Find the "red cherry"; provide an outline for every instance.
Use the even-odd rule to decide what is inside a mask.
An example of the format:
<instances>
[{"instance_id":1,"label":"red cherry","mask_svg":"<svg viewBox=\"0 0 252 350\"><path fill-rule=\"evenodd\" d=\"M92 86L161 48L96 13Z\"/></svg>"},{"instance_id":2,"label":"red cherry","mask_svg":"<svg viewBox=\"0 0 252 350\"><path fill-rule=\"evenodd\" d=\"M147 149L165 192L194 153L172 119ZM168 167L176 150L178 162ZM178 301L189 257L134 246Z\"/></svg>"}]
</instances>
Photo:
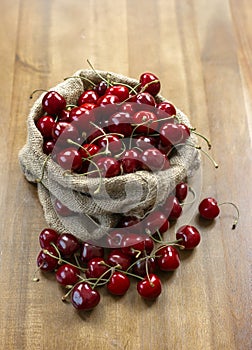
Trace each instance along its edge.
<instances>
[{"instance_id":1,"label":"red cherry","mask_svg":"<svg viewBox=\"0 0 252 350\"><path fill-rule=\"evenodd\" d=\"M136 111L137 107L135 103L128 102L124 102L126 103L121 104L119 108L119 111L122 112L127 113L131 115L133 115Z\"/></svg>"},{"instance_id":2,"label":"red cherry","mask_svg":"<svg viewBox=\"0 0 252 350\"><path fill-rule=\"evenodd\" d=\"M125 228L129 231L138 229L138 231L141 230L142 226L141 221L139 218L132 216L125 216L123 217L122 217L117 226L118 227Z\"/></svg>"},{"instance_id":3,"label":"red cherry","mask_svg":"<svg viewBox=\"0 0 252 350\"><path fill-rule=\"evenodd\" d=\"M49 115L52 114L58 114L61 110L65 109L66 105L66 100L60 94L55 91L48 91L44 96L42 100L42 104L44 111L48 113Z\"/></svg>"},{"instance_id":4,"label":"red cherry","mask_svg":"<svg viewBox=\"0 0 252 350\"><path fill-rule=\"evenodd\" d=\"M46 251L42 250L40 252L38 255L37 260L37 265L41 270L46 271L54 271L58 265L58 254L56 250L53 246L48 246L47 248L46 246ZM50 254L56 257L56 258L53 257L49 255ZM47 250L49 253L48 255L46 252Z\"/></svg>"},{"instance_id":5,"label":"red cherry","mask_svg":"<svg viewBox=\"0 0 252 350\"><path fill-rule=\"evenodd\" d=\"M138 151L134 149L130 149L126 151L125 151L120 160L123 171L124 174L132 173L136 171L140 168L140 160L139 162L140 155Z\"/></svg>"},{"instance_id":6,"label":"red cherry","mask_svg":"<svg viewBox=\"0 0 252 350\"><path fill-rule=\"evenodd\" d=\"M96 85L94 89L96 93L100 96L104 95L106 92L107 88L107 84L106 82L102 80L101 82Z\"/></svg>"},{"instance_id":7,"label":"red cherry","mask_svg":"<svg viewBox=\"0 0 252 350\"><path fill-rule=\"evenodd\" d=\"M178 126L177 127L181 130L182 136L180 142L181 143L185 143L186 141L190 136L191 132L190 129L184 124L180 123L176 125Z\"/></svg>"},{"instance_id":8,"label":"red cherry","mask_svg":"<svg viewBox=\"0 0 252 350\"><path fill-rule=\"evenodd\" d=\"M130 137L132 133L133 129L131 125L130 126L131 120L131 116L129 113L121 112L120 112L112 114L109 118L109 122L108 129L110 133L115 133L122 134L126 137Z\"/></svg>"},{"instance_id":9,"label":"red cherry","mask_svg":"<svg viewBox=\"0 0 252 350\"><path fill-rule=\"evenodd\" d=\"M139 80L141 84L140 87L140 88L145 90L144 91L149 93L153 96L155 96L159 93L161 85L159 79L154 74L145 72L141 75ZM154 83L154 80L155 81L157 82ZM153 82L152 84L149 83Z\"/></svg>"},{"instance_id":10,"label":"red cherry","mask_svg":"<svg viewBox=\"0 0 252 350\"><path fill-rule=\"evenodd\" d=\"M212 220L218 216L220 212L217 201L213 198L212 197L208 197L208 198L203 199L199 205L199 212L201 217L205 219Z\"/></svg>"},{"instance_id":11,"label":"red cherry","mask_svg":"<svg viewBox=\"0 0 252 350\"><path fill-rule=\"evenodd\" d=\"M103 275L107 270L108 272L108 267L106 266L103 258L97 257L96 258L92 258L92 259L88 261L88 270L87 268L86 274L87 278L98 278ZM106 275L105 273L104 277L104 279Z\"/></svg>"},{"instance_id":12,"label":"red cherry","mask_svg":"<svg viewBox=\"0 0 252 350\"><path fill-rule=\"evenodd\" d=\"M140 125L133 131L136 133L143 133L147 134L155 132L155 131L157 127L157 118L155 114L149 111L143 111L141 110L133 115L132 118L132 123L135 124L142 124L144 125Z\"/></svg>"},{"instance_id":13,"label":"red cherry","mask_svg":"<svg viewBox=\"0 0 252 350\"><path fill-rule=\"evenodd\" d=\"M82 158L79 152L74 148L66 148L65 150L61 151L57 154L56 160L59 165L64 169L66 170L70 170L77 171L81 169L82 165Z\"/></svg>"},{"instance_id":14,"label":"red cherry","mask_svg":"<svg viewBox=\"0 0 252 350\"><path fill-rule=\"evenodd\" d=\"M176 220L181 216L182 212L182 207L179 202L177 198L174 196L169 196L166 200L162 207L162 209L166 214L167 215L169 220Z\"/></svg>"},{"instance_id":15,"label":"red cherry","mask_svg":"<svg viewBox=\"0 0 252 350\"><path fill-rule=\"evenodd\" d=\"M151 212L147 217L145 222L146 228L153 236L158 230L161 235L169 229L169 222L163 212L159 211L153 211L155 212Z\"/></svg>"},{"instance_id":16,"label":"red cherry","mask_svg":"<svg viewBox=\"0 0 252 350\"><path fill-rule=\"evenodd\" d=\"M164 247L158 250L157 252L157 256L156 260L159 268L163 271L173 271L179 267L180 263L179 254L177 250L172 246L164 246Z\"/></svg>"},{"instance_id":17,"label":"red cherry","mask_svg":"<svg viewBox=\"0 0 252 350\"><path fill-rule=\"evenodd\" d=\"M164 168L167 162L169 168L169 162L165 155L155 148L148 148L150 149L146 149L145 151L141 153L141 161L143 165L144 168L153 171L158 171Z\"/></svg>"},{"instance_id":18,"label":"red cherry","mask_svg":"<svg viewBox=\"0 0 252 350\"><path fill-rule=\"evenodd\" d=\"M121 296L125 294L129 288L130 286L130 281L128 277L124 274L120 272L116 271L115 271L107 284L107 288L108 290L111 294Z\"/></svg>"},{"instance_id":19,"label":"red cherry","mask_svg":"<svg viewBox=\"0 0 252 350\"><path fill-rule=\"evenodd\" d=\"M70 110L66 109L61 110L58 114L58 120L61 121L65 122L69 122L71 121L70 118Z\"/></svg>"},{"instance_id":20,"label":"red cherry","mask_svg":"<svg viewBox=\"0 0 252 350\"><path fill-rule=\"evenodd\" d=\"M96 257L103 258L104 254L104 248L102 247L96 246L87 242L84 242L81 247L80 258L83 263L87 263L90 260Z\"/></svg>"},{"instance_id":21,"label":"red cherry","mask_svg":"<svg viewBox=\"0 0 252 350\"><path fill-rule=\"evenodd\" d=\"M137 103L142 105L143 104L149 105L151 106L155 106L155 100L153 96L147 92L143 92L138 94L137 93L136 100Z\"/></svg>"},{"instance_id":22,"label":"red cherry","mask_svg":"<svg viewBox=\"0 0 252 350\"><path fill-rule=\"evenodd\" d=\"M127 270L131 264L131 257L128 255L123 253L122 250L118 249L113 249L109 254L107 258L107 263L112 266L120 265L120 269L123 270Z\"/></svg>"},{"instance_id":23,"label":"red cherry","mask_svg":"<svg viewBox=\"0 0 252 350\"><path fill-rule=\"evenodd\" d=\"M46 228L42 230L39 235L39 242L42 249L47 248L52 244L50 243L55 243L55 245L59 235L55 230L48 228Z\"/></svg>"},{"instance_id":24,"label":"red cherry","mask_svg":"<svg viewBox=\"0 0 252 350\"><path fill-rule=\"evenodd\" d=\"M85 132L90 131L93 127L92 122L93 124L96 120L96 116L93 110L89 110L81 106L80 107L76 107L72 109L69 116L71 121L74 122L73 124L78 130L81 135L83 131Z\"/></svg>"},{"instance_id":25,"label":"red cherry","mask_svg":"<svg viewBox=\"0 0 252 350\"><path fill-rule=\"evenodd\" d=\"M106 92L106 94L109 94L114 95L118 97L120 102L122 102L129 98L129 90L126 86L120 85L114 85L116 86L109 87Z\"/></svg>"},{"instance_id":26,"label":"red cherry","mask_svg":"<svg viewBox=\"0 0 252 350\"><path fill-rule=\"evenodd\" d=\"M188 187L187 183L183 182L182 182L178 184L177 183L175 190L176 191L175 194L176 196L180 203L181 202L187 197L188 191Z\"/></svg>"},{"instance_id":27,"label":"red cherry","mask_svg":"<svg viewBox=\"0 0 252 350\"><path fill-rule=\"evenodd\" d=\"M147 148L157 147L158 141L158 139L154 137L146 135L140 135L142 136L137 135L137 137L135 139L135 145L139 148L143 150L149 149Z\"/></svg>"},{"instance_id":28,"label":"red cherry","mask_svg":"<svg viewBox=\"0 0 252 350\"><path fill-rule=\"evenodd\" d=\"M70 139L74 141L78 139L79 135L79 131L78 130L73 124L74 123L61 122L57 122L53 128L52 131L52 136L53 140L60 144L67 144L67 140Z\"/></svg>"},{"instance_id":29,"label":"red cherry","mask_svg":"<svg viewBox=\"0 0 252 350\"><path fill-rule=\"evenodd\" d=\"M119 98L115 95L110 94L106 94L106 95L100 97L97 102L97 105L102 107L103 105L103 107L111 104L116 104L120 102Z\"/></svg>"},{"instance_id":30,"label":"red cherry","mask_svg":"<svg viewBox=\"0 0 252 350\"><path fill-rule=\"evenodd\" d=\"M116 154L120 152L122 148L122 141L117 136L113 135L107 135L103 137L98 139L96 142L96 143L100 149L101 148L106 149L108 143L108 150L112 152L114 154Z\"/></svg>"},{"instance_id":31,"label":"red cherry","mask_svg":"<svg viewBox=\"0 0 252 350\"><path fill-rule=\"evenodd\" d=\"M163 111L169 115L167 116L171 116L176 115L176 110L175 108L171 103L167 102L162 102L158 104L157 107L159 110Z\"/></svg>"},{"instance_id":32,"label":"red cherry","mask_svg":"<svg viewBox=\"0 0 252 350\"><path fill-rule=\"evenodd\" d=\"M87 110L94 110L92 109L97 108L97 105L93 103L85 103L83 104L79 107L85 108Z\"/></svg>"},{"instance_id":33,"label":"red cherry","mask_svg":"<svg viewBox=\"0 0 252 350\"><path fill-rule=\"evenodd\" d=\"M154 258L149 258L143 259L139 258L135 263L133 267L133 270L134 274L139 275L137 276L145 277L148 270L148 273L153 274L155 271L156 267L156 263Z\"/></svg>"},{"instance_id":34,"label":"red cherry","mask_svg":"<svg viewBox=\"0 0 252 350\"><path fill-rule=\"evenodd\" d=\"M182 130L179 128L177 124L169 123L164 123L160 129L160 139L162 143L165 147L167 145L169 146L170 144L175 145L181 142L183 134L182 135Z\"/></svg>"},{"instance_id":35,"label":"red cherry","mask_svg":"<svg viewBox=\"0 0 252 350\"><path fill-rule=\"evenodd\" d=\"M72 265L68 264L64 264L60 266L56 272L56 278L57 282L64 286L69 285L73 285L77 283L79 278L78 275L80 274L80 270L76 267Z\"/></svg>"},{"instance_id":36,"label":"red cherry","mask_svg":"<svg viewBox=\"0 0 252 350\"><path fill-rule=\"evenodd\" d=\"M59 215L64 216L64 217L73 215L73 212L66 206L57 199L56 198L54 205L55 210Z\"/></svg>"},{"instance_id":37,"label":"red cherry","mask_svg":"<svg viewBox=\"0 0 252 350\"><path fill-rule=\"evenodd\" d=\"M80 244L77 238L73 235L69 233L64 233L60 235L59 236L56 243L57 247L62 254L66 257L70 257L72 255L79 249L80 245Z\"/></svg>"},{"instance_id":38,"label":"red cherry","mask_svg":"<svg viewBox=\"0 0 252 350\"><path fill-rule=\"evenodd\" d=\"M161 293L161 288L162 290L161 283L161 282L158 276L154 274L149 274L149 276L146 276L143 280L138 282L137 286L137 290L140 295L144 298L150 300L156 299Z\"/></svg>"},{"instance_id":39,"label":"red cherry","mask_svg":"<svg viewBox=\"0 0 252 350\"><path fill-rule=\"evenodd\" d=\"M147 254L151 253L152 250L154 246L154 244L151 238L147 236L133 233L128 233L130 234L125 235L122 240L122 252L127 255L134 256L140 255L139 254L139 252L144 252L145 250Z\"/></svg>"},{"instance_id":40,"label":"red cherry","mask_svg":"<svg viewBox=\"0 0 252 350\"><path fill-rule=\"evenodd\" d=\"M96 164L100 171L102 177L110 178L111 177L117 176L121 173L120 164L115 158L109 157L100 157L96 162Z\"/></svg>"},{"instance_id":41,"label":"red cherry","mask_svg":"<svg viewBox=\"0 0 252 350\"><path fill-rule=\"evenodd\" d=\"M36 125L41 134L44 138L50 138L52 134L52 130L55 126L56 123L55 122L54 118L48 115L40 117L37 121L36 124Z\"/></svg>"},{"instance_id":42,"label":"red cherry","mask_svg":"<svg viewBox=\"0 0 252 350\"><path fill-rule=\"evenodd\" d=\"M97 102L99 98L99 96L96 91L92 90L85 90L80 96L77 103L78 103L79 106L84 104L85 103L97 104Z\"/></svg>"},{"instance_id":43,"label":"red cherry","mask_svg":"<svg viewBox=\"0 0 252 350\"><path fill-rule=\"evenodd\" d=\"M184 246L185 250L189 250L193 249L200 243L201 237L199 232L194 226L186 225L179 228L176 234L176 239L179 240L181 239L182 240L178 243L183 246Z\"/></svg>"},{"instance_id":44,"label":"red cherry","mask_svg":"<svg viewBox=\"0 0 252 350\"><path fill-rule=\"evenodd\" d=\"M83 144L81 148L80 147L79 152L82 158L87 158L92 157L96 154L97 154L100 149L97 145L93 144Z\"/></svg>"},{"instance_id":45,"label":"red cherry","mask_svg":"<svg viewBox=\"0 0 252 350\"><path fill-rule=\"evenodd\" d=\"M75 286L72 291L71 296L71 302L74 307L78 310L89 310L94 308L99 303L100 299L100 295L98 291L92 289L88 283L84 282L81 282Z\"/></svg>"},{"instance_id":46,"label":"red cherry","mask_svg":"<svg viewBox=\"0 0 252 350\"><path fill-rule=\"evenodd\" d=\"M53 151L55 146L55 142L51 140L48 140L44 142L43 147L43 152L47 155L51 154Z\"/></svg>"}]
</instances>

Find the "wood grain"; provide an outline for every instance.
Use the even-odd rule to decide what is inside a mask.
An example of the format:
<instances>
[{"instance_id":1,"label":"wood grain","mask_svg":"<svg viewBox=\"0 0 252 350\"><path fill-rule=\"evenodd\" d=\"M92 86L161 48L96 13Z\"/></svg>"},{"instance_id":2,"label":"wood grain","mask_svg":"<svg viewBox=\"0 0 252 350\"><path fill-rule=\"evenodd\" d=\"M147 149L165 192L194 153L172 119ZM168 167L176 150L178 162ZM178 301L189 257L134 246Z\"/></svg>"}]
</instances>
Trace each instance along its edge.
<instances>
[{"instance_id":1,"label":"wood grain","mask_svg":"<svg viewBox=\"0 0 252 350\"><path fill-rule=\"evenodd\" d=\"M137 1L59 0L1 0L0 45L1 80L0 91L1 124L0 157L2 163L0 175L1 236L0 243L0 348L5 350L70 349L180 349L246 350L252 348L251 337L251 207L252 78L252 9L250 0L141 0ZM144 71L152 71L160 77L162 84L162 94L190 116L193 125L211 139L213 147L211 153L220 165L218 170L214 169L208 159L203 157L202 190L200 197L215 196L220 201L233 201L239 206L241 217L237 230L231 231L233 212L231 207L222 207L221 215L213 224L205 225L195 217L191 220L202 232L202 244L191 254L181 253L182 265L176 273L162 276L164 292L154 304L146 303L136 294L134 281L126 297L115 299L102 290L102 303L92 312L80 316L70 305L60 302L63 291L56 283L53 275L42 276L39 283L31 282L36 266L36 257L39 250L38 234L46 225L34 185L27 183L20 170L16 154L26 141L26 118L32 103L28 97L35 88L50 88L80 68L87 68L86 58L91 60L97 69L111 70L137 78Z\"/></svg>"}]
</instances>

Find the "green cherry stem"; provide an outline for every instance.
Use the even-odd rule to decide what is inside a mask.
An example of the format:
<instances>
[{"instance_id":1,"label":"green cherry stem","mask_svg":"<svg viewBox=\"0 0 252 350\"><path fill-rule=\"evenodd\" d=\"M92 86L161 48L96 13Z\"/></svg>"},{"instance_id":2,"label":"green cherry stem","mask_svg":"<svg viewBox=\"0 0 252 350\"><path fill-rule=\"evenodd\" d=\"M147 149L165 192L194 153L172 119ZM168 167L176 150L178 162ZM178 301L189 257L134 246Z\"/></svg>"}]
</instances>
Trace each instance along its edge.
<instances>
[{"instance_id":1,"label":"green cherry stem","mask_svg":"<svg viewBox=\"0 0 252 350\"><path fill-rule=\"evenodd\" d=\"M95 87L96 85L94 82L87 78L82 76L69 76L71 77L67 77L63 79L66 80L73 78L78 78L85 81L89 82L91 85Z\"/></svg>"},{"instance_id":2,"label":"green cherry stem","mask_svg":"<svg viewBox=\"0 0 252 350\"><path fill-rule=\"evenodd\" d=\"M90 67L94 72L98 76L104 81L109 85L107 86L109 86L113 85L107 80L97 71L96 70L89 60L88 58L87 61L87 62Z\"/></svg>"},{"instance_id":3,"label":"green cherry stem","mask_svg":"<svg viewBox=\"0 0 252 350\"><path fill-rule=\"evenodd\" d=\"M231 205L235 208L236 212L236 217L232 225L232 229L233 231L236 227L238 223L240 216L240 214L239 209L237 205L231 202L223 202L217 205L219 205L219 206L227 204Z\"/></svg>"},{"instance_id":4,"label":"green cherry stem","mask_svg":"<svg viewBox=\"0 0 252 350\"><path fill-rule=\"evenodd\" d=\"M206 142L208 146L208 150L210 150L212 146L209 140L203 135L197 132L196 132L194 128L191 128L190 131L196 135L200 137Z\"/></svg>"},{"instance_id":5,"label":"green cherry stem","mask_svg":"<svg viewBox=\"0 0 252 350\"><path fill-rule=\"evenodd\" d=\"M157 80L154 80L150 82L143 86L143 87L140 91L140 93L144 92L149 86L155 83L158 83L160 81L156 79Z\"/></svg>"}]
</instances>

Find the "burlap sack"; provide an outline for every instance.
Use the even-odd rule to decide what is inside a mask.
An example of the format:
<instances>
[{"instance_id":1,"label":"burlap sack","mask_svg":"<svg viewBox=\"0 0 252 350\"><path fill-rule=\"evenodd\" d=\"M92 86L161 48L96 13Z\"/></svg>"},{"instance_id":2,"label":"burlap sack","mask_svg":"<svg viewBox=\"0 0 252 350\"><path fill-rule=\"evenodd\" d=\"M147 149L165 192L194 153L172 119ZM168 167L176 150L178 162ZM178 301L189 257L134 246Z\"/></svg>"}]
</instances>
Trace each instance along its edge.
<instances>
[{"instance_id":1,"label":"burlap sack","mask_svg":"<svg viewBox=\"0 0 252 350\"><path fill-rule=\"evenodd\" d=\"M36 120L43 114L41 102L44 95L43 93L35 102L29 114L27 124L28 132L26 144L19 152L19 161L23 172L28 181L35 182L43 175L43 181L37 185L39 198L43 208L46 221L53 228L59 232L70 232L83 240L100 238L109 228L114 226L122 215L133 215L142 217L154 206L163 202L174 188L176 184L185 178L190 177L199 166L200 161L198 150L189 145L196 144L195 136L191 135L184 146L179 148L179 153L170 159L171 166L168 170L152 173L145 171L139 171L135 173L103 179L100 193L94 193L99 185L99 178L92 178L75 174L67 175L61 167L50 158L46 162L46 156L43 152L43 139L35 124ZM61 94L66 100L68 104L75 104L82 91L90 87L90 82L78 78L69 78L51 89ZM110 76L113 81L126 83L133 87L138 83L136 80L111 72L97 71L104 77ZM55 212L54 205L55 197L76 214L68 217L61 217ZM96 83L101 80L98 75L91 70L79 70L73 75L77 77L85 77ZM189 120L178 108L176 113L183 123L191 127ZM166 100L161 96L157 96L158 102Z\"/></svg>"}]
</instances>

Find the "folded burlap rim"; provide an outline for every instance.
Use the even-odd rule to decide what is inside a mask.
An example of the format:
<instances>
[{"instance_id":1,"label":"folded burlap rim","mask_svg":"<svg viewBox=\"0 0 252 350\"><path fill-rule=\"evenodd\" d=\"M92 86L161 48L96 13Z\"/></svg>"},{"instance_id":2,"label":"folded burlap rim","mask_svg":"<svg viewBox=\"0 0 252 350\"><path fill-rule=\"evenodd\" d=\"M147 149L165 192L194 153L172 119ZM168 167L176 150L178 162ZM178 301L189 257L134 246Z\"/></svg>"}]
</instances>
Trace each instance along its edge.
<instances>
[{"instance_id":1,"label":"folded burlap rim","mask_svg":"<svg viewBox=\"0 0 252 350\"><path fill-rule=\"evenodd\" d=\"M100 238L112 227L116 224L122 215L132 215L142 218L153 206L163 203L177 183L192 176L199 167L200 163L200 158L198 150L191 146L198 142L192 133L185 145L179 148L178 154L170 159L171 166L168 170L152 173L145 171L138 171L134 173L110 178L103 179L100 193L95 193L99 183L99 178L92 178L75 174L68 175L59 165L43 153L43 138L35 124L36 120L44 113L42 107L43 93L35 102L30 111L27 121L27 138L26 143L19 153L19 159L22 170L27 180L34 183L43 176L42 182L37 185L39 198L44 211L45 218L49 226L61 233L68 232L75 234L78 238L83 240ZM74 78L70 78L50 89L59 93L65 98L68 104L75 104L83 90L90 88L90 83L80 77L84 77L96 83L100 82L101 78L92 70L80 70L73 74ZM104 78L108 77L115 82L121 82L133 87L137 84L137 80L113 72L97 71ZM59 216L54 209L54 202L56 198L76 214L68 217ZM177 115L181 122L191 127L189 120L186 115L177 108ZM167 100L159 94L156 98L158 102ZM93 225L94 221L99 225Z\"/></svg>"}]
</instances>

